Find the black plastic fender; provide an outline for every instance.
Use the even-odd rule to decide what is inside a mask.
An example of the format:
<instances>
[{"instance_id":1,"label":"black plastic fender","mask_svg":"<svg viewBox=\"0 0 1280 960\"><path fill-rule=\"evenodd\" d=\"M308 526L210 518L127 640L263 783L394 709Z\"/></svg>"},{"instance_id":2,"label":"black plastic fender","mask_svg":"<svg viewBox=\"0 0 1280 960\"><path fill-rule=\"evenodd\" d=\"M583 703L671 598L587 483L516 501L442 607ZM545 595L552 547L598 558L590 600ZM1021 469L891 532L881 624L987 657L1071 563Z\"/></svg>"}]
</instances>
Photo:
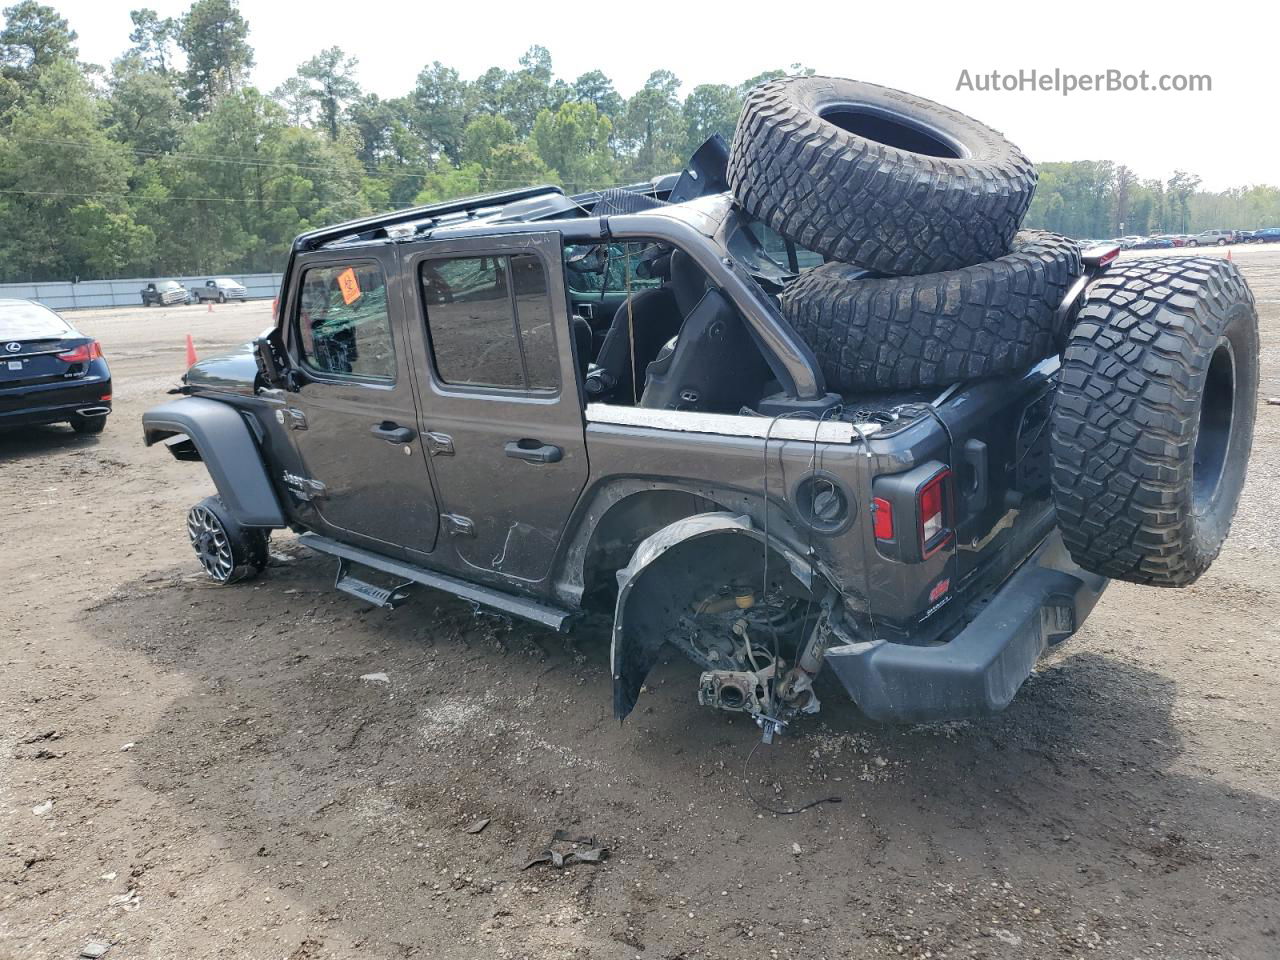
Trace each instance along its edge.
<instances>
[{"instance_id":1,"label":"black plastic fender","mask_svg":"<svg viewBox=\"0 0 1280 960\"><path fill-rule=\"evenodd\" d=\"M225 505L237 521L248 527L280 528L286 525L284 514L268 476L259 448L249 427L238 410L229 404L201 397L187 397L150 409L143 414L144 440L147 447L182 434L189 438L205 464Z\"/></svg>"},{"instance_id":2,"label":"black plastic fender","mask_svg":"<svg viewBox=\"0 0 1280 960\"><path fill-rule=\"evenodd\" d=\"M647 674L656 662L677 613L691 597L681 593L697 579L688 565L700 566L707 558L683 556L663 562L664 555L683 545L709 537L729 537L758 549L767 541L763 532L754 526L749 517L726 512L709 512L686 517L667 525L640 543L627 566L617 572L619 588L611 640L611 663L615 716L622 720L632 711ZM805 588L813 587L814 572L810 564L797 553L770 536L768 541L771 552L778 554Z\"/></svg>"}]
</instances>

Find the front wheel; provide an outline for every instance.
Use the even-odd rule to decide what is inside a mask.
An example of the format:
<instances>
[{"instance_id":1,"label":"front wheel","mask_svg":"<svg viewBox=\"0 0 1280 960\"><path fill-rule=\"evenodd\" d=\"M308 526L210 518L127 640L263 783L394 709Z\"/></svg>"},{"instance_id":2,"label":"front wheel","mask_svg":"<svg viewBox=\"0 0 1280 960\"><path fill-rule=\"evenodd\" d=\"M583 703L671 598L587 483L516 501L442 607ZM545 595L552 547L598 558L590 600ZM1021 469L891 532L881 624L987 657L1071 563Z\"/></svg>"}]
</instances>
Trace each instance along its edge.
<instances>
[{"instance_id":1,"label":"front wheel","mask_svg":"<svg viewBox=\"0 0 1280 960\"><path fill-rule=\"evenodd\" d=\"M1227 244L1227 241L1225 239L1221 239L1217 240L1217 246L1222 246Z\"/></svg>"},{"instance_id":2,"label":"front wheel","mask_svg":"<svg viewBox=\"0 0 1280 960\"><path fill-rule=\"evenodd\" d=\"M1197 240L1191 238L1186 245L1190 247L1196 247L1199 245Z\"/></svg>"},{"instance_id":3,"label":"front wheel","mask_svg":"<svg viewBox=\"0 0 1280 960\"><path fill-rule=\"evenodd\" d=\"M263 530L243 527L230 514L220 497L210 496L193 506L187 514L187 529L190 541L199 561L207 574L217 583L227 585L257 576L266 567L268 556L267 534Z\"/></svg>"},{"instance_id":4,"label":"front wheel","mask_svg":"<svg viewBox=\"0 0 1280 960\"><path fill-rule=\"evenodd\" d=\"M220 304L226 304L226 298L225 294L221 293L218 295L217 302Z\"/></svg>"}]
</instances>

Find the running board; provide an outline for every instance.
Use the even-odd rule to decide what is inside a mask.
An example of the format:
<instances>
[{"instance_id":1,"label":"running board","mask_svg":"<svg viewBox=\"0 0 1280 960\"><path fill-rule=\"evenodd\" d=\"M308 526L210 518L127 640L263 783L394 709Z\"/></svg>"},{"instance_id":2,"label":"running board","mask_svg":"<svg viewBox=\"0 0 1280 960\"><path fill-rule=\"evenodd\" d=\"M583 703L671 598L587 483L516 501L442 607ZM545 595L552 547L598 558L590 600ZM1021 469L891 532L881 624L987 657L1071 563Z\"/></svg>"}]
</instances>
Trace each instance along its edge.
<instances>
[{"instance_id":1,"label":"running board","mask_svg":"<svg viewBox=\"0 0 1280 960\"><path fill-rule=\"evenodd\" d=\"M311 533L304 533L297 538L299 543L316 551L378 570L398 578L455 595L463 599L532 621L560 632L566 632L573 613L532 600L467 582L460 579L432 571ZM339 588L369 602L378 602L352 584L353 589ZM376 591L380 589L356 580L361 587ZM403 593L402 587L390 593Z\"/></svg>"}]
</instances>

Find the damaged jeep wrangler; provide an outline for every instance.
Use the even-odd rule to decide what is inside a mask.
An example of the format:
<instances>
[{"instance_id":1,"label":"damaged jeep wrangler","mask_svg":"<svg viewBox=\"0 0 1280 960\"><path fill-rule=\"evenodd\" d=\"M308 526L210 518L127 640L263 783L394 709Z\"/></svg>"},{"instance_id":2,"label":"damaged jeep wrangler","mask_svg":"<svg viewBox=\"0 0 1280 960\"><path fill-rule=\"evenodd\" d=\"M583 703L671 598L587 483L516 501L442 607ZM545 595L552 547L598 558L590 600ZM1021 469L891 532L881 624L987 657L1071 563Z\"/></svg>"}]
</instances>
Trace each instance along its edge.
<instances>
[{"instance_id":1,"label":"damaged jeep wrangler","mask_svg":"<svg viewBox=\"0 0 1280 960\"><path fill-rule=\"evenodd\" d=\"M422 585L562 631L586 608L612 609L611 661L615 715L627 717L664 645L673 645L700 666L699 703L752 715L769 733L793 715L818 711L814 680L825 665L866 715L882 721L918 722L979 716L1004 709L1046 649L1078 631L1112 576L1165 587L1191 583L1216 556L1236 507L1251 441L1257 372L1256 316L1248 289L1228 262L1204 258L1114 264L1116 249L1080 250L1066 238L1007 237L1003 260L929 264L914 274L838 261L817 232L754 201L740 146L712 138L682 172L630 187L568 197L557 187L530 188L408 209L303 234L292 247L271 329L241 353L193 365L178 398L144 414L145 441L206 465L218 492L190 509L186 526L200 562L216 581L232 584L265 568L270 531L289 527L304 545L336 560L336 587L370 603L395 608ZM982 156L925 142L921 124L883 108L869 121L825 112L843 131L911 156L977 165ZM767 104L753 103L738 135Z\"/></svg>"}]
</instances>

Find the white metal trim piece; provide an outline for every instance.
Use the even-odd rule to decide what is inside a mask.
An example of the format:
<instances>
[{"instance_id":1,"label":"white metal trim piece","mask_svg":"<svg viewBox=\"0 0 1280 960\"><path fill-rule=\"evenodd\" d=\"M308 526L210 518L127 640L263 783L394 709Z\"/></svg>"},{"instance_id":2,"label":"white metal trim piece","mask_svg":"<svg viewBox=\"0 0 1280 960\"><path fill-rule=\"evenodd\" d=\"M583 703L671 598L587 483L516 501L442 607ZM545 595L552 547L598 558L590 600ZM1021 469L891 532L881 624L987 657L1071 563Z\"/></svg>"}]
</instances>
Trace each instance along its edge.
<instances>
[{"instance_id":1,"label":"white metal trim piece","mask_svg":"<svg viewBox=\"0 0 1280 960\"><path fill-rule=\"evenodd\" d=\"M857 438L869 438L880 431L880 425L872 423L853 423L835 420L819 421L792 417L785 419L763 416L749 416L631 407L598 403L586 406L587 422L683 432L705 433L731 436L839 443L851 443Z\"/></svg>"}]
</instances>

